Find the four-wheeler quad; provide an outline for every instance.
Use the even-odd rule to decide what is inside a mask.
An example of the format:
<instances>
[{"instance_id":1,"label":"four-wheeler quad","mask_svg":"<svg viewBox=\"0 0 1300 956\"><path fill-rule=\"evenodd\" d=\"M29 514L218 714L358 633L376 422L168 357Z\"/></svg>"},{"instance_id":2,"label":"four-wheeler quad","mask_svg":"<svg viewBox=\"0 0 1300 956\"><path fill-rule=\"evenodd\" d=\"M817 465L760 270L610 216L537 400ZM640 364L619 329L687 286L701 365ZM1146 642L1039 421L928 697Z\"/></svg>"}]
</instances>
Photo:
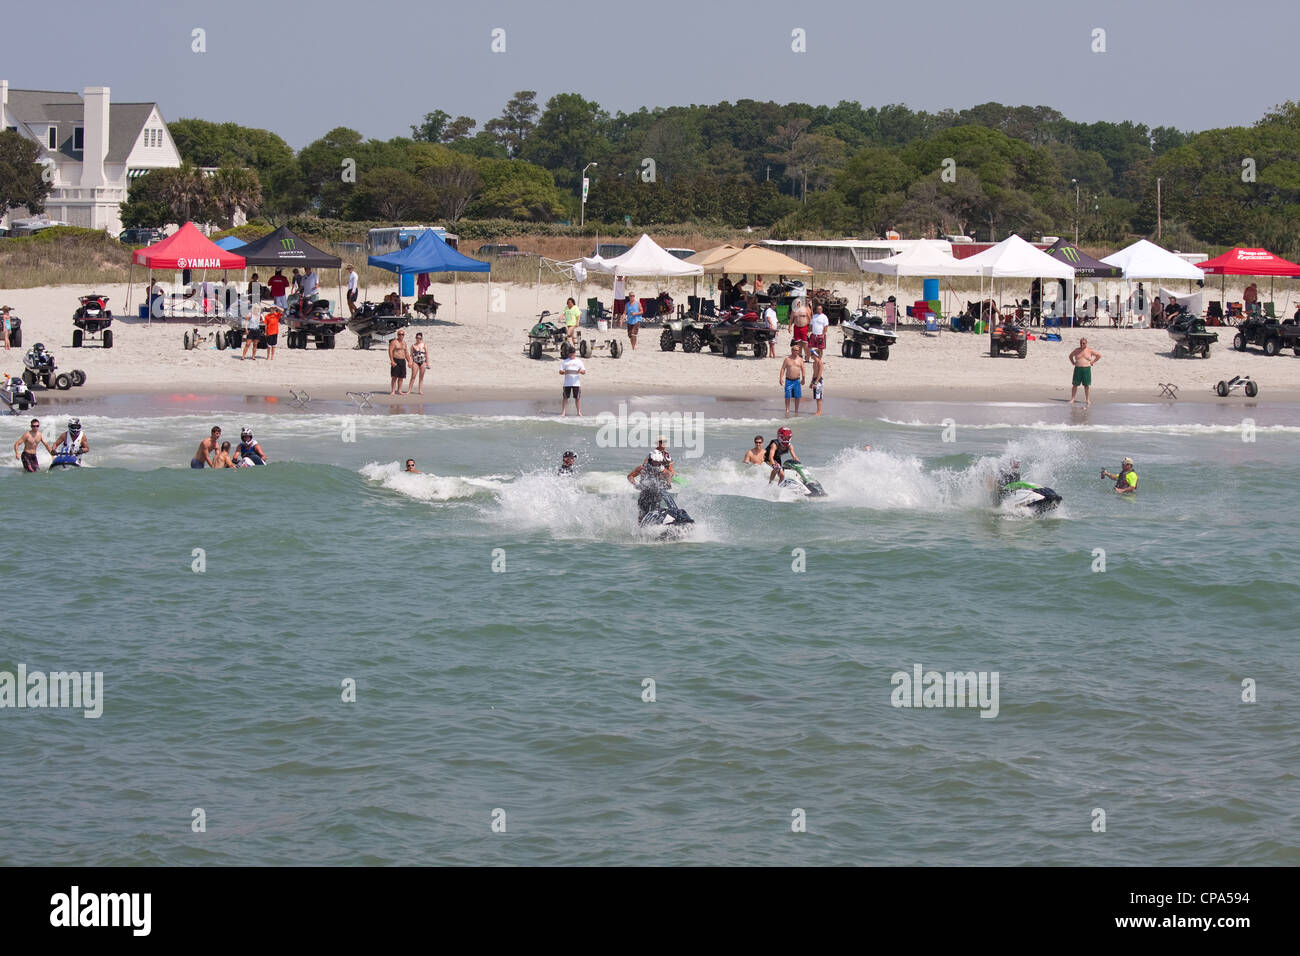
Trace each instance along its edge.
<instances>
[{"instance_id":1,"label":"four-wheeler quad","mask_svg":"<svg viewBox=\"0 0 1300 956\"><path fill-rule=\"evenodd\" d=\"M309 340L314 341L317 349L334 349L336 336L345 329L346 323L342 316L333 316L329 300L321 299L309 300L304 305L298 296L290 296L288 300L288 311L282 315L281 322L287 324L286 346L291 349L306 349Z\"/></svg>"},{"instance_id":2,"label":"four-wheeler quad","mask_svg":"<svg viewBox=\"0 0 1300 956\"><path fill-rule=\"evenodd\" d=\"M1218 341L1218 333L1206 331L1206 326L1203 318L1186 313L1180 313L1168 326L1167 331L1174 344L1174 357L1187 357L1198 355L1207 360L1210 356L1211 345Z\"/></svg>"},{"instance_id":3,"label":"four-wheeler quad","mask_svg":"<svg viewBox=\"0 0 1300 956\"><path fill-rule=\"evenodd\" d=\"M1002 351L1015 351L1020 358L1024 359L1027 354L1028 333L1026 328L1010 318L1000 318L990 329L990 355L997 358Z\"/></svg>"},{"instance_id":4,"label":"four-wheeler quad","mask_svg":"<svg viewBox=\"0 0 1300 956\"><path fill-rule=\"evenodd\" d=\"M106 349L113 348L113 333L109 327L113 320L112 312L107 308L108 296L93 292L79 297L81 305L74 313L73 320L75 327L72 338L72 347L81 348L85 338L100 336L102 347Z\"/></svg>"},{"instance_id":5,"label":"four-wheeler quad","mask_svg":"<svg viewBox=\"0 0 1300 956\"><path fill-rule=\"evenodd\" d=\"M755 358L765 358L768 353L768 343L776 339L777 333L758 315L751 312L743 313L738 309L722 311L718 321L703 326L704 341L713 352L720 349L727 358L735 358L742 346L750 347Z\"/></svg>"},{"instance_id":6,"label":"four-wheeler quad","mask_svg":"<svg viewBox=\"0 0 1300 956\"><path fill-rule=\"evenodd\" d=\"M660 338L660 348L664 351L673 351L680 342L683 350L688 353L699 352L705 344L711 344L712 351L721 351L721 345L713 340L708 324L699 322L688 313L682 317L666 319Z\"/></svg>"},{"instance_id":7,"label":"four-wheeler quad","mask_svg":"<svg viewBox=\"0 0 1300 956\"><path fill-rule=\"evenodd\" d=\"M891 347L897 343L897 332L884 328L884 319L867 309L860 309L852 312L850 316L841 326L843 337L841 351L842 356L848 358L860 358L865 347L870 358L883 361L888 359Z\"/></svg>"},{"instance_id":8,"label":"four-wheeler quad","mask_svg":"<svg viewBox=\"0 0 1300 956\"><path fill-rule=\"evenodd\" d=\"M82 386L86 380L86 373L80 369L67 373L57 372L53 354L47 350L42 343L35 343L24 357L24 370L21 378L29 389L39 381L46 388L55 388L66 391L74 386Z\"/></svg>"},{"instance_id":9,"label":"four-wheeler quad","mask_svg":"<svg viewBox=\"0 0 1300 956\"><path fill-rule=\"evenodd\" d=\"M544 351L559 351L566 339L564 325L551 321L547 318L552 314L548 309L539 314L537 323L527 332L527 341L524 347L525 354L534 359L540 359Z\"/></svg>"},{"instance_id":10,"label":"four-wheeler quad","mask_svg":"<svg viewBox=\"0 0 1300 956\"><path fill-rule=\"evenodd\" d=\"M838 290L814 289L808 292L809 306L815 311L817 306L820 305L830 324L835 325L847 320L850 316L847 297L838 296Z\"/></svg>"},{"instance_id":11,"label":"four-wheeler quad","mask_svg":"<svg viewBox=\"0 0 1300 956\"><path fill-rule=\"evenodd\" d=\"M358 348L369 349L374 343L385 343L395 335L397 331L412 324L409 316L400 313L395 305L387 301L376 303L365 301L354 316L346 320L346 328L358 335Z\"/></svg>"},{"instance_id":12,"label":"four-wheeler quad","mask_svg":"<svg viewBox=\"0 0 1300 956\"><path fill-rule=\"evenodd\" d=\"M1293 319L1280 320L1257 315L1253 315L1242 322L1237 328L1233 341L1233 348L1238 351L1245 351L1250 344L1260 346L1266 355L1273 356L1279 354L1283 349L1292 348L1297 356L1300 356L1300 325Z\"/></svg>"}]
</instances>

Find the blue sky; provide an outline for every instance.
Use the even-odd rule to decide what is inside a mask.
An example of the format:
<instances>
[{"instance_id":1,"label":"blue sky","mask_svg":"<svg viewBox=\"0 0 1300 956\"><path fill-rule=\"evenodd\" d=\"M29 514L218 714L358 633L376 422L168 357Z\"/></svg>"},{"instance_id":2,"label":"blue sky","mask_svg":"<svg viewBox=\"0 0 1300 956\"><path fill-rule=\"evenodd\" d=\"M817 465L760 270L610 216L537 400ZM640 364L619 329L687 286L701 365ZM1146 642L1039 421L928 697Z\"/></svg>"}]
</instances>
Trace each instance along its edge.
<instances>
[{"instance_id":1,"label":"blue sky","mask_svg":"<svg viewBox=\"0 0 1300 956\"><path fill-rule=\"evenodd\" d=\"M444 3L413 0L352 0L175 2L165 5L135 1L7 4L0 18L0 74L12 87L63 90L108 84L116 101L158 100L166 118L195 117L273 129L297 149L340 124L381 139L404 134L431 109L489 120L516 89L537 89L540 103L556 92L577 91L612 111L752 98L834 104L843 99L937 111L988 102L1053 106L1077 121L1128 120L1189 130L1252 123L1275 103L1300 97L1294 78L1300 68L1300 5L1264 0L1103 0L1099 2L806 0L802 2L645 0L569 3L550 0ZM791 52L791 31L805 30L807 53ZM206 53L191 52L195 28L206 30ZM505 30L505 53L492 53L492 30ZM1092 52L1096 29L1105 30L1105 53Z\"/></svg>"}]
</instances>

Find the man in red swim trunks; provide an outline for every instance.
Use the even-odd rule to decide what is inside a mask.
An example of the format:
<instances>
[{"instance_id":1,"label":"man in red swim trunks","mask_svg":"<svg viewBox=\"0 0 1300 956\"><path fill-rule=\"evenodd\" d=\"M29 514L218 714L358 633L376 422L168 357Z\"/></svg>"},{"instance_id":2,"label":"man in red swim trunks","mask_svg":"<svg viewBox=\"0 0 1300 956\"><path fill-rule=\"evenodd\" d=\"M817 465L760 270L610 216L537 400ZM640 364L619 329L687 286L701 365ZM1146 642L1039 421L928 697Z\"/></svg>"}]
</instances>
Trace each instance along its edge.
<instances>
[{"instance_id":1,"label":"man in red swim trunks","mask_svg":"<svg viewBox=\"0 0 1300 956\"><path fill-rule=\"evenodd\" d=\"M808 355L809 326L811 315L805 298L801 297L795 300L791 307L790 314L790 323L792 330L792 346L798 348L802 357L806 359Z\"/></svg>"}]
</instances>

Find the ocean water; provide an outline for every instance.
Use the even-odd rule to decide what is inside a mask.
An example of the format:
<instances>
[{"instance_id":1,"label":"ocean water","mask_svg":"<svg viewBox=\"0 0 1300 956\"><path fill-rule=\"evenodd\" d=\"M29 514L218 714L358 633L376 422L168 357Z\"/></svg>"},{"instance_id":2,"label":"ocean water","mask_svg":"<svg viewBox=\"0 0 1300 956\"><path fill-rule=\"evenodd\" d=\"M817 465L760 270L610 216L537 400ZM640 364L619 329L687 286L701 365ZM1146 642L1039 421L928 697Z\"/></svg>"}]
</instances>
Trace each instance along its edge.
<instances>
[{"instance_id":1,"label":"ocean water","mask_svg":"<svg viewBox=\"0 0 1300 956\"><path fill-rule=\"evenodd\" d=\"M1290 591L1300 568L1290 497L1300 481L1300 414L1284 405L1115 406L1074 413L1058 406L844 403L847 414L794 421L796 449L829 496L811 501L769 487L764 471L737 463L756 435L776 432L771 404L639 398L632 410L703 412L698 456L678 448L679 502L698 522L682 541L651 540L634 529L635 498L624 477L645 449L605 447L596 417L563 421L531 404L348 414L343 405L273 412L260 401L201 399L165 405L120 397L79 409L95 451L82 471L28 476L7 460L0 481L7 536L0 562L10 613L0 639L0 670L103 672L102 716L88 720L79 709L0 708L0 864L1300 864L1296 686L1300 668ZM997 673L996 717L990 708L898 706L895 675L924 671ZM275 464L265 469L195 474L184 465L211 424L252 426ZM1057 512L1036 519L994 507L985 482L1009 455L1065 498ZM1128 501L1097 475L1134 456L1141 490ZM564 448L580 453L576 481L552 474ZM45 431L61 429L62 412L44 408ZM398 473L407 456L427 474Z\"/></svg>"}]
</instances>

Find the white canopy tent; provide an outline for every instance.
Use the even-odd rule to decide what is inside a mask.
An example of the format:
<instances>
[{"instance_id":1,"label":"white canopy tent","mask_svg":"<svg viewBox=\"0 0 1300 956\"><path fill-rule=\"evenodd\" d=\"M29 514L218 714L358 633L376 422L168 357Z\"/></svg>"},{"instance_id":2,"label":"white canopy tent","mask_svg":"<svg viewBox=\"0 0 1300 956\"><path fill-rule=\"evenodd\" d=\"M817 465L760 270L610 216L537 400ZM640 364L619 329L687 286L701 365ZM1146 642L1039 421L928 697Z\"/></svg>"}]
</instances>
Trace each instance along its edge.
<instances>
[{"instance_id":1,"label":"white canopy tent","mask_svg":"<svg viewBox=\"0 0 1300 956\"><path fill-rule=\"evenodd\" d=\"M1006 239L983 252L962 260L965 264L977 268L981 276L989 278L991 286L999 278L1038 278L1064 279L1072 285L1074 278L1074 268L1048 254L1013 233ZM999 309L1001 304L999 295Z\"/></svg>"},{"instance_id":2,"label":"white canopy tent","mask_svg":"<svg viewBox=\"0 0 1300 956\"><path fill-rule=\"evenodd\" d=\"M900 252L884 259L860 261L859 265L862 272L896 277L931 277L972 276L980 274L979 267L969 265L970 259L960 260L950 254L951 245L948 241L928 240L919 240ZM893 319L897 324L897 310Z\"/></svg>"},{"instance_id":3,"label":"white canopy tent","mask_svg":"<svg viewBox=\"0 0 1300 956\"><path fill-rule=\"evenodd\" d=\"M1201 269L1184 259L1145 239L1141 239L1127 247L1101 259L1102 262L1122 269L1130 302L1132 298L1131 281L1137 279L1153 280L1168 279L1181 279L1191 282L1203 281L1205 274ZM1191 297L1195 299L1196 311L1200 309L1201 299L1199 295L1192 297L1184 294L1181 298L1186 305ZM1168 301L1168 290L1162 288L1164 302ZM1144 314L1149 315L1150 303L1144 304Z\"/></svg>"},{"instance_id":4,"label":"white canopy tent","mask_svg":"<svg viewBox=\"0 0 1300 956\"><path fill-rule=\"evenodd\" d=\"M592 257L580 260L587 271L630 277L664 276L673 277L698 276L704 274L701 265L688 263L668 253L644 233L627 253L612 258Z\"/></svg>"}]
</instances>

